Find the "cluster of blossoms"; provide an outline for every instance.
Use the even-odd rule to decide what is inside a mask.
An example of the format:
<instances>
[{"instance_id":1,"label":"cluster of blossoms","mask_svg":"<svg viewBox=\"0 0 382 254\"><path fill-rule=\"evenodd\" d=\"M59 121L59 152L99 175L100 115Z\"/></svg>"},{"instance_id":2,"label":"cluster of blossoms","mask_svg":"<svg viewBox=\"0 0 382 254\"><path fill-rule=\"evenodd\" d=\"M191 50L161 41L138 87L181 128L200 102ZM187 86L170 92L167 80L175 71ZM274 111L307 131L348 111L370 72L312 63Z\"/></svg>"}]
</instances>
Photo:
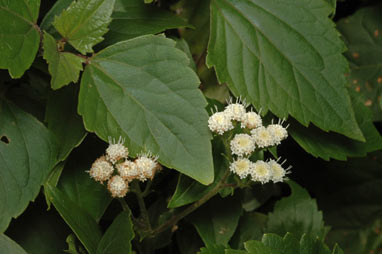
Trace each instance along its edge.
<instances>
[{"instance_id":1,"label":"cluster of blossoms","mask_svg":"<svg viewBox=\"0 0 382 254\"><path fill-rule=\"evenodd\" d=\"M128 160L128 148L124 146L124 141L121 136L117 143L109 137L109 145L106 151L106 155L101 156L92 164L91 168L88 172L95 181L102 183L107 181L107 187L113 197L118 197L120 198L125 196L128 190L128 183L135 179L142 181L153 178L157 170L161 168L157 161L157 157L152 156L150 153L140 154L134 161Z\"/></svg>"},{"instance_id":2,"label":"cluster of blossoms","mask_svg":"<svg viewBox=\"0 0 382 254\"><path fill-rule=\"evenodd\" d=\"M230 100L224 111L220 112L216 112L209 118L208 125L211 131L216 133L222 135L226 132L233 130L236 124L240 125L242 133L236 134L230 142L230 148L234 159L230 166L230 170L238 175L242 179L251 176L252 181L257 181L263 184L270 181L277 182L282 182L289 172L290 167L286 169L282 168L283 163L271 159L267 161L258 160L253 163L249 158L255 151L255 150L274 146L280 144L282 140L286 139L288 135L286 128L282 126L283 123L279 121L276 125L272 122L269 126L264 126L260 115L252 111L247 112L245 103L238 100L235 104Z\"/></svg>"}]
</instances>

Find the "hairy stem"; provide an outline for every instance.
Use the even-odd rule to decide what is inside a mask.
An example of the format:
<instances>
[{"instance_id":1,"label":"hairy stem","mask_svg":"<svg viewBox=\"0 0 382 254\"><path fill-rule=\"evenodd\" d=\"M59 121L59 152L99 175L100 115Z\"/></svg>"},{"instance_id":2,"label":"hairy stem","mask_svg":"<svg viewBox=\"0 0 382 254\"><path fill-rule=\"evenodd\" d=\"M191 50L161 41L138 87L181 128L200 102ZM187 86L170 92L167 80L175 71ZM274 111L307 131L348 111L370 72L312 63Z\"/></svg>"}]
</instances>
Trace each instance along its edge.
<instances>
[{"instance_id":1,"label":"hairy stem","mask_svg":"<svg viewBox=\"0 0 382 254\"><path fill-rule=\"evenodd\" d=\"M136 195L138 203L140 210L141 215L140 216L145 224L145 225L148 230L148 231L152 231L151 223L150 222L148 213L144 200L144 194L141 190L139 183L140 182L134 181L132 181L132 190Z\"/></svg>"}]
</instances>

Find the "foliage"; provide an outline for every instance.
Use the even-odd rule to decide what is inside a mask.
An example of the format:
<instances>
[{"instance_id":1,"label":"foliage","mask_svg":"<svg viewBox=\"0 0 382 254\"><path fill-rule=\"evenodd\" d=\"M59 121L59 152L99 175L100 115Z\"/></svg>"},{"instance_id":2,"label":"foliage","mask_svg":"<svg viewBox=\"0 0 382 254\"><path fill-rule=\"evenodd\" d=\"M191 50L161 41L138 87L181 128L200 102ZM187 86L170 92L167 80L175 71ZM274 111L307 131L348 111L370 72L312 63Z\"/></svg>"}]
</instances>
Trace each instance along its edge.
<instances>
[{"instance_id":1,"label":"foliage","mask_svg":"<svg viewBox=\"0 0 382 254\"><path fill-rule=\"evenodd\" d=\"M382 96L382 4L372 0L154 0L68 0L46 1L0 0L0 252L42 254L187 253L218 254L275 253L382 254L381 200Z\"/></svg>"}]
</instances>

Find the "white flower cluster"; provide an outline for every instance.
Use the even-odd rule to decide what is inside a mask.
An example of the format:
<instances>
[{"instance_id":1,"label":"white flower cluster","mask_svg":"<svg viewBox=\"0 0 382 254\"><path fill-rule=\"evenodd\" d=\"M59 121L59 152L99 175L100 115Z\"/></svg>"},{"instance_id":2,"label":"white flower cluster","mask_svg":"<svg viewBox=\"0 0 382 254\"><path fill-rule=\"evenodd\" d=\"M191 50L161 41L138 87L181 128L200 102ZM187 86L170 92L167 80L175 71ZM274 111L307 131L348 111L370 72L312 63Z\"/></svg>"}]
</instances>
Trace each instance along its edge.
<instances>
[{"instance_id":1,"label":"white flower cluster","mask_svg":"<svg viewBox=\"0 0 382 254\"><path fill-rule=\"evenodd\" d=\"M139 155L135 161L128 160L128 148L124 146L124 141L121 136L117 142L109 138L109 145L106 150L106 154L97 159L92 165L91 168L88 172L93 179L101 183L107 181L107 187L112 196L121 198L125 196L128 190L128 183L135 179L142 181L153 178L156 171L161 168L157 162L157 158L148 153Z\"/></svg>"},{"instance_id":2,"label":"white flower cluster","mask_svg":"<svg viewBox=\"0 0 382 254\"><path fill-rule=\"evenodd\" d=\"M287 131L280 121L276 124L273 123L264 127L260 115L252 111L246 112L247 105L239 100L234 103L230 100L224 111L215 113L209 118L208 125L211 131L216 133L222 135L226 132L234 129L235 123L239 123L243 133L235 134L230 143L231 152L236 158L230 165L230 170L238 175L241 179L251 176L252 181L257 181L264 184L270 181L277 182L282 182L288 173L290 168L284 169L281 164L274 160L252 162L249 158L256 148L260 149L273 146L280 144L282 140L286 139L288 135Z\"/></svg>"}]
</instances>

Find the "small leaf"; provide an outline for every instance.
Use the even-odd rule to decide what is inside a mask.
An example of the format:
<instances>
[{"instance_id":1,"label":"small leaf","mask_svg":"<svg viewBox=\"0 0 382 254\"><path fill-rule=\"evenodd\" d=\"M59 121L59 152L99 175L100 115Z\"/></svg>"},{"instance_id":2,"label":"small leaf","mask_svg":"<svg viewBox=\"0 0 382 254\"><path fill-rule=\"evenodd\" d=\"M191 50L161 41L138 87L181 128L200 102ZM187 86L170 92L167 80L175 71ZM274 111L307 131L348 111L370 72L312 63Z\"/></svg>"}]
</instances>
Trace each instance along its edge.
<instances>
[{"instance_id":1,"label":"small leaf","mask_svg":"<svg viewBox=\"0 0 382 254\"><path fill-rule=\"evenodd\" d=\"M361 157L370 152L382 149L382 138L372 121L372 111L364 105L360 96L353 91L350 92L350 93L358 124L365 136L366 142L362 142L349 139L341 135L333 133L327 133L313 126L306 128L297 123L292 123L290 128L288 129L291 135L300 146L306 151L316 157L319 157L325 160L332 158L339 160L345 160L349 157Z\"/></svg>"},{"instance_id":2,"label":"small leaf","mask_svg":"<svg viewBox=\"0 0 382 254\"><path fill-rule=\"evenodd\" d=\"M67 161L59 182L57 188L72 202L85 211L97 222L99 221L110 203L112 199L105 186L91 179L87 172L96 158L104 152L103 145L101 150L95 147L100 147L98 143L90 141L93 139L87 139L82 145L71 154Z\"/></svg>"},{"instance_id":3,"label":"small leaf","mask_svg":"<svg viewBox=\"0 0 382 254\"><path fill-rule=\"evenodd\" d=\"M15 242L4 234L0 234L0 248L3 253L22 254L26 254L28 253L24 250Z\"/></svg>"},{"instance_id":4,"label":"small leaf","mask_svg":"<svg viewBox=\"0 0 382 254\"><path fill-rule=\"evenodd\" d=\"M160 163L169 168L173 168L205 184L210 184L213 180L213 170L211 146L210 139L211 135L207 126L208 115L204 107L207 103L198 88L199 81L196 75L188 66L189 60L185 54L174 47L175 42L160 36L147 35L115 44L98 53L87 66L82 76L78 111L83 117L86 129L95 133L105 141L110 136L115 138L122 136L126 138L126 143L133 156L145 149L159 156Z\"/></svg>"},{"instance_id":5,"label":"small leaf","mask_svg":"<svg viewBox=\"0 0 382 254\"><path fill-rule=\"evenodd\" d=\"M83 125L82 119L77 112L77 108L78 88L74 86L70 86L59 90L59 91L50 92L46 106L45 119L49 128L57 138L59 145L59 152L58 159L62 160L66 159L70 152L82 142L86 136L86 132Z\"/></svg>"},{"instance_id":6,"label":"small leaf","mask_svg":"<svg viewBox=\"0 0 382 254\"><path fill-rule=\"evenodd\" d=\"M226 246L234 233L238 224L242 209L240 201L236 196L223 198L216 197L197 210L198 211L192 214L190 220L194 225L197 230L203 241L207 247L211 244L221 245Z\"/></svg>"},{"instance_id":7,"label":"small leaf","mask_svg":"<svg viewBox=\"0 0 382 254\"><path fill-rule=\"evenodd\" d=\"M91 254L95 254L96 252L97 246L102 236L101 230L95 220L85 211L81 208L74 202L69 199L66 194L65 194L58 189L47 184L45 187L45 191L48 192L52 202L55 207L65 221L70 227L85 247L89 252Z\"/></svg>"},{"instance_id":8,"label":"small leaf","mask_svg":"<svg viewBox=\"0 0 382 254\"><path fill-rule=\"evenodd\" d=\"M175 192L171 198L168 204L168 208L174 208L182 206L193 202L198 200L214 188L215 188L221 179L228 168L227 161L222 155L224 152L224 145L221 139L215 138L212 142L213 152L213 156L215 173L214 174L215 178L213 183L207 186L203 185L200 183L182 174L179 175L179 177Z\"/></svg>"},{"instance_id":9,"label":"small leaf","mask_svg":"<svg viewBox=\"0 0 382 254\"><path fill-rule=\"evenodd\" d=\"M267 232L278 233L276 234L282 235L288 232L292 232L296 237L300 238L304 233L308 233L313 236L323 238L325 233L325 229L324 225L322 212L318 211L316 200L311 199L307 191L292 181L287 182L291 188L292 194L288 197L282 199L275 204L274 211L268 215Z\"/></svg>"},{"instance_id":10,"label":"small leaf","mask_svg":"<svg viewBox=\"0 0 382 254\"><path fill-rule=\"evenodd\" d=\"M119 214L115 219L102 238L98 246L97 250L97 254L116 254L114 253L123 254L128 254L132 253L131 241L135 236L131 219L131 211L124 211Z\"/></svg>"},{"instance_id":11,"label":"small leaf","mask_svg":"<svg viewBox=\"0 0 382 254\"><path fill-rule=\"evenodd\" d=\"M0 1L0 69L7 69L12 78L20 78L31 65L34 60L39 47L40 39L39 29L36 24L39 12L40 0L31 0L27 1Z\"/></svg>"},{"instance_id":12,"label":"small leaf","mask_svg":"<svg viewBox=\"0 0 382 254\"><path fill-rule=\"evenodd\" d=\"M41 186L44 182L57 161L57 146L55 138L44 125L32 116L26 113L11 103L0 98L0 198L0 232L3 232L7 227L12 217L16 217L22 213L28 205L38 194Z\"/></svg>"},{"instance_id":13,"label":"small leaf","mask_svg":"<svg viewBox=\"0 0 382 254\"><path fill-rule=\"evenodd\" d=\"M185 20L166 10L153 5L145 5L142 0L116 0L114 10L112 16L113 20L109 26L110 30L105 36L105 41L101 44L106 45L110 45L115 43L121 41L148 34L156 34L164 31L168 29L173 29L183 27L192 27Z\"/></svg>"},{"instance_id":14,"label":"small leaf","mask_svg":"<svg viewBox=\"0 0 382 254\"><path fill-rule=\"evenodd\" d=\"M225 252L225 247L221 245L210 244L208 247L204 247L199 250L201 251L197 253L199 254L224 254Z\"/></svg>"},{"instance_id":15,"label":"small leaf","mask_svg":"<svg viewBox=\"0 0 382 254\"><path fill-rule=\"evenodd\" d=\"M53 28L53 23L56 16L57 16L70 5L73 1L74 0L57 0L54 4L45 15L40 25L41 30L45 30L47 32L51 34L57 33L54 27Z\"/></svg>"},{"instance_id":16,"label":"small leaf","mask_svg":"<svg viewBox=\"0 0 382 254\"><path fill-rule=\"evenodd\" d=\"M215 68L220 83L227 83L236 97L242 96L252 103L257 109L261 108L265 111L270 110L280 118L285 118L290 114L306 127L311 122L325 131L335 131L356 140L365 141L363 135L357 124L347 91L345 88L346 82L344 75L348 68L348 64L342 54L345 48L336 31L332 22L328 17L332 9L324 0L298 0L283 2L276 0L261 1L251 0L236 1L232 0L211 0L211 35L208 47L207 65Z\"/></svg>"},{"instance_id":17,"label":"small leaf","mask_svg":"<svg viewBox=\"0 0 382 254\"><path fill-rule=\"evenodd\" d=\"M382 21L381 17L382 9L382 5L375 5L370 7L359 9L354 15L341 19L336 26L343 36L348 50L345 54L350 64L350 73L349 80L352 88L364 95L363 103L372 109L375 121L382 121L382 111L379 105L382 93L382 65L381 61L382 57Z\"/></svg>"},{"instance_id":18,"label":"small leaf","mask_svg":"<svg viewBox=\"0 0 382 254\"><path fill-rule=\"evenodd\" d=\"M79 0L71 2L73 3L57 17L55 19L53 24L56 29L72 46L83 54L92 53L93 51L92 47L103 40L103 36L108 30L108 26L111 21L111 16L115 0Z\"/></svg>"},{"instance_id":19,"label":"small leaf","mask_svg":"<svg viewBox=\"0 0 382 254\"><path fill-rule=\"evenodd\" d=\"M43 44L44 52L43 56L49 65L49 72L52 77L51 81L51 85L53 89L58 89L72 82L77 82L79 77L80 71L84 70L82 64L84 61L84 59L71 53L67 52L59 52L57 43L55 39L51 35L44 31L44 37Z\"/></svg>"}]
</instances>

